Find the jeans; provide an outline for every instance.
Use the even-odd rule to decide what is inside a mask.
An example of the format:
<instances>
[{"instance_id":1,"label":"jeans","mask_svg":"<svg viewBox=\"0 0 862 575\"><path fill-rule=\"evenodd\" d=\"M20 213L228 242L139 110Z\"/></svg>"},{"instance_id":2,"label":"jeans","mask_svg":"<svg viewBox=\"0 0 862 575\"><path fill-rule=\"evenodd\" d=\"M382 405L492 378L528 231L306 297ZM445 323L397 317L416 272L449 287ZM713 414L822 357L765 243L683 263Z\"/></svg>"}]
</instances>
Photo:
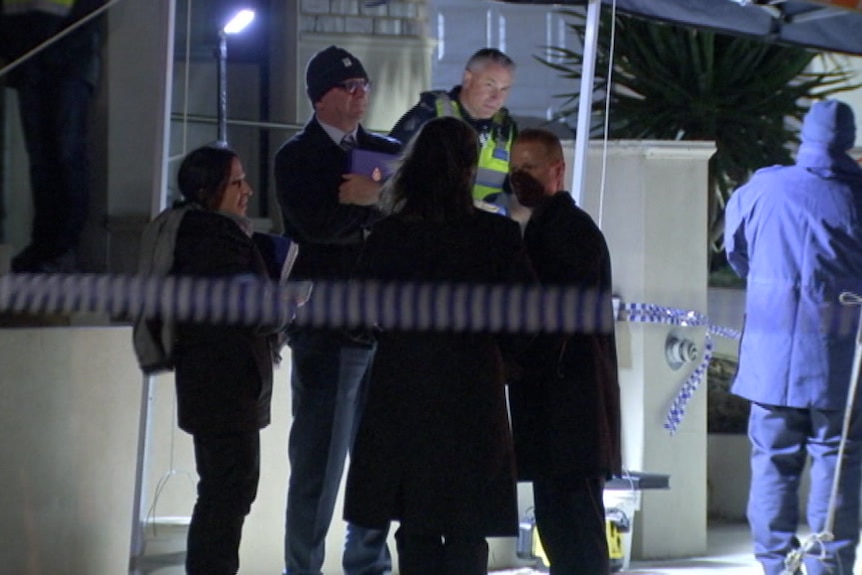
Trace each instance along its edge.
<instances>
[{"instance_id":1,"label":"jeans","mask_svg":"<svg viewBox=\"0 0 862 575\"><path fill-rule=\"evenodd\" d=\"M553 478L533 480L533 489L536 524L542 544L550 563L550 575L608 575L610 571L609 550L607 540L603 499L604 479L600 477L586 477L576 479L558 480Z\"/></svg>"},{"instance_id":2,"label":"jeans","mask_svg":"<svg viewBox=\"0 0 862 575\"><path fill-rule=\"evenodd\" d=\"M87 144L88 114L93 87L85 80L76 78L56 79L47 76L48 70L32 70L18 89L20 115L29 162L30 182L32 191L34 214L31 233L31 244L44 259L52 259L66 252L77 248L87 217L89 202L89 162Z\"/></svg>"},{"instance_id":3,"label":"jeans","mask_svg":"<svg viewBox=\"0 0 862 575\"><path fill-rule=\"evenodd\" d=\"M292 364L291 380L293 421L290 432L288 452L291 470L288 488L285 530L285 575L320 575L325 556L325 540L330 525L347 455L353 443L364 403L369 367L374 353L373 348L341 345L335 337L327 334L302 333L291 336ZM346 575L382 575L391 571L391 560L386 540L388 530L374 530L348 524L342 565Z\"/></svg>"},{"instance_id":4,"label":"jeans","mask_svg":"<svg viewBox=\"0 0 862 575\"><path fill-rule=\"evenodd\" d=\"M235 575L239 568L239 551L242 527L258 489L260 462L259 431L238 433L218 434L193 434L197 472L199 476L198 497L193 512L187 540L186 571L188 575Z\"/></svg>"},{"instance_id":5,"label":"jeans","mask_svg":"<svg viewBox=\"0 0 862 575\"><path fill-rule=\"evenodd\" d=\"M797 409L752 403L748 431L752 446L751 461L751 483L747 513L752 532L755 555L767 575L783 573L785 556L798 544L795 540L800 517L798 491L807 455L811 460L807 520L812 533L820 533L825 529L844 416L844 410ZM832 531L835 539L815 548L803 559L808 575L851 575L855 559L855 549L859 540L860 486L862 478L862 422L857 411L851 423L843 460ZM823 559L819 557L821 551L825 551Z\"/></svg>"}]
</instances>

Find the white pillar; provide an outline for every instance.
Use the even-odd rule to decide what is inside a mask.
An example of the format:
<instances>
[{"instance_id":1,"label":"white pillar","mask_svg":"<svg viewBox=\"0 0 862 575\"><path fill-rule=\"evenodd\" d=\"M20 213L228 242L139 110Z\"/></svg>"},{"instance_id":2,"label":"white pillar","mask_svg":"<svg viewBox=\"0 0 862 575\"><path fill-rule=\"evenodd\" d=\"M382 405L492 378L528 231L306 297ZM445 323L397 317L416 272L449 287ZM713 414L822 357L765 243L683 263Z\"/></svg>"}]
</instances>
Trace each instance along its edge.
<instances>
[{"instance_id":1,"label":"white pillar","mask_svg":"<svg viewBox=\"0 0 862 575\"><path fill-rule=\"evenodd\" d=\"M174 39L175 1L129 0L118 4L109 14L105 66L105 82L107 162L105 260L106 271L118 273L135 273L138 259L139 236L144 224L165 207L167 190L169 121ZM129 554L129 573L140 573L138 562L143 551L143 520L149 499L146 477L151 429L151 406L155 393L154 378L143 377L141 384L133 493L128 505L132 512Z\"/></svg>"},{"instance_id":2,"label":"white pillar","mask_svg":"<svg viewBox=\"0 0 862 575\"><path fill-rule=\"evenodd\" d=\"M87 328L37 327L0 330L0 361L5 375L0 381L0 419L3 423L0 475L0 553L3 574L124 574L128 566L139 390L140 373L133 359L130 327Z\"/></svg>"},{"instance_id":3,"label":"white pillar","mask_svg":"<svg viewBox=\"0 0 862 575\"><path fill-rule=\"evenodd\" d=\"M597 221L606 236L611 253L615 289L626 303L644 302L707 313L707 162L715 150L713 143L636 141L609 142L607 153L605 189L602 193L603 145L593 142L589 148L587 177L581 204ZM706 468L706 380L689 404L687 413L677 433L672 437L663 427L665 416L680 387L699 362L690 363L675 371L665 359L665 343L671 328L691 338L703 350L705 328L673 328L667 325L621 322L617 326L623 417L623 463L629 470L669 474L671 490L643 491L641 512L636 515L633 558L683 557L706 552L707 487Z\"/></svg>"},{"instance_id":4,"label":"white pillar","mask_svg":"<svg viewBox=\"0 0 862 575\"><path fill-rule=\"evenodd\" d=\"M106 268L112 272L134 272L137 265L138 238L143 224L164 205L168 170L167 159L173 50L175 1L128 0L118 4L109 12L104 77L106 91L107 139L107 228Z\"/></svg>"}]
</instances>

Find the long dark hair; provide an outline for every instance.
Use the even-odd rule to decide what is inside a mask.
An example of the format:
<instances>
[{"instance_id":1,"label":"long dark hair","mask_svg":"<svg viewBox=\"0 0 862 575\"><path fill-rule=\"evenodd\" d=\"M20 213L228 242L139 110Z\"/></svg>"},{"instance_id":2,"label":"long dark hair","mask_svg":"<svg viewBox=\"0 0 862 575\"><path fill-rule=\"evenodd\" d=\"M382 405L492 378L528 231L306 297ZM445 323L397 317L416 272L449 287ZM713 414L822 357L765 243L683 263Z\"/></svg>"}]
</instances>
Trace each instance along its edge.
<instances>
[{"instance_id":1,"label":"long dark hair","mask_svg":"<svg viewBox=\"0 0 862 575\"><path fill-rule=\"evenodd\" d=\"M478 137L474 129L462 120L452 117L434 118L424 124L413 138L404 154L401 164L385 186L383 193L383 207L385 211L398 214L405 219L444 222L474 212L472 193L479 155Z\"/></svg>"},{"instance_id":2,"label":"long dark hair","mask_svg":"<svg viewBox=\"0 0 862 575\"><path fill-rule=\"evenodd\" d=\"M183 160L178 172L177 181L179 189L186 201L200 206L209 210L217 209L222 199L230 177L233 159L238 157L237 153L228 147L222 146L208 145L196 149L188 153Z\"/></svg>"}]
</instances>

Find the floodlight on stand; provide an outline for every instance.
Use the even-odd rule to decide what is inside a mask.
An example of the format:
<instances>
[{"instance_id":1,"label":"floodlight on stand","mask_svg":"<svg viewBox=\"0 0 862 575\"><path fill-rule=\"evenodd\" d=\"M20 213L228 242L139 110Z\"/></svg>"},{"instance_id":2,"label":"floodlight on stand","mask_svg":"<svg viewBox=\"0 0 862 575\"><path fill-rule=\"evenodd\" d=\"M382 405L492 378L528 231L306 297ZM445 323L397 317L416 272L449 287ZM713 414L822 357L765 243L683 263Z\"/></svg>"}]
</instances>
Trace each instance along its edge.
<instances>
[{"instance_id":1,"label":"floodlight on stand","mask_svg":"<svg viewBox=\"0 0 862 575\"><path fill-rule=\"evenodd\" d=\"M254 20L255 12L248 9L243 9L236 13L218 32L218 46L216 50L217 66L217 81L218 85L217 96L217 116L218 144L227 146L227 129L226 125L227 101L227 84L226 75L227 45L226 36L240 33Z\"/></svg>"},{"instance_id":2,"label":"floodlight on stand","mask_svg":"<svg viewBox=\"0 0 862 575\"><path fill-rule=\"evenodd\" d=\"M254 20L255 12L248 9L243 9L236 14L222 29L223 33L227 35L237 34L243 30Z\"/></svg>"}]
</instances>

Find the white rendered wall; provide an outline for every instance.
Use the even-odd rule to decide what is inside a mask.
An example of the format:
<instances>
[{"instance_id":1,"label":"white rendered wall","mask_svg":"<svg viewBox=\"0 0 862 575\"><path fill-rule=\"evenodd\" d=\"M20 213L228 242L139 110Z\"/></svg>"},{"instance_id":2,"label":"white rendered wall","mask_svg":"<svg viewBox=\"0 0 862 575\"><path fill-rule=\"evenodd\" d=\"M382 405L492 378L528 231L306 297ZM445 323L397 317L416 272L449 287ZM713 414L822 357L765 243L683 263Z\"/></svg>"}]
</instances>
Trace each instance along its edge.
<instances>
[{"instance_id":1,"label":"white rendered wall","mask_svg":"<svg viewBox=\"0 0 862 575\"><path fill-rule=\"evenodd\" d=\"M126 573L129 565L137 438L142 380L131 347L131 330L127 327L0 329L0 365L4 366L0 386L0 419L3 423L3 436L0 442L0 509L0 555L4 562L4 573L68 575ZM195 499L196 474L190 436L176 428L173 376L157 377L153 390L150 456L144 496L147 521L147 546L140 564L146 573L181 575L185 533L162 526L161 517L189 516ZM271 425L261 432L262 464L259 493L244 527L241 551L242 574L271 575L283 569L282 549L285 495L289 467L287 463L287 437L290 423L289 352L285 364L276 370ZM342 498L340 494L328 539L324 574L339 574L345 523L341 520ZM491 565L498 568L515 564L514 539L496 539L491 544Z\"/></svg>"},{"instance_id":2,"label":"white rendered wall","mask_svg":"<svg viewBox=\"0 0 862 575\"><path fill-rule=\"evenodd\" d=\"M5 574L42 574L125 573L128 563L140 376L131 360L130 329L64 328L0 329L0 364L3 368L0 384L0 421L4 422L0 449L0 510L0 554Z\"/></svg>"},{"instance_id":3,"label":"white rendered wall","mask_svg":"<svg viewBox=\"0 0 862 575\"><path fill-rule=\"evenodd\" d=\"M614 277L614 288L625 303L649 303L707 313L706 219L707 215L707 163L715 148L712 143L637 141L621 141L608 143L604 189L602 185L603 145L594 142L589 149L585 188L580 203L600 224L610 247ZM623 463L630 470L669 474L671 490L645 491L634 531L633 558L656 558L689 556L706 552L707 469L706 440L706 381L688 404L687 414L673 437L663 428L666 413L685 379L698 363L691 363L676 372L668 366L664 354L666 337L671 328L666 325L618 322L617 333L623 412ZM703 348L705 328L674 328Z\"/></svg>"},{"instance_id":4,"label":"white rendered wall","mask_svg":"<svg viewBox=\"0 0 862 575\"><path fill-rule=\"evenodd\" d=\"M103 115L106 125L104 145L106 149L106 196L101 213L93 213L89 218L103 224L107 231L104 235L104 263L100 268L115 273L134 273L137 267L138 243L141 225L162 207L167 183L167 163L171 85L173 58L174 1L127 0L118 4L109 12L103 83Z\"/></svg>"}]
</instances>

